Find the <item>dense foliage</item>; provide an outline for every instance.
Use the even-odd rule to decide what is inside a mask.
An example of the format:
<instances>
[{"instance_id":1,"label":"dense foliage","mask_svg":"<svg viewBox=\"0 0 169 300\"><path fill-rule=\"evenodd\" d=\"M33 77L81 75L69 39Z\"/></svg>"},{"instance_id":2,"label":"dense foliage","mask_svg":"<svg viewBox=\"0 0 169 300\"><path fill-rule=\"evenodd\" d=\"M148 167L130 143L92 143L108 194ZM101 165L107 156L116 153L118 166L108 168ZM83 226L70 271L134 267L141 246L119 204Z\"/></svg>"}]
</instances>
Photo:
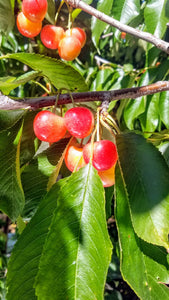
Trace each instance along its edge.
<instances>
[{"instance_id":1,"label":"dense foliage","mask_svg":"<svg viewBox=\"0 0 169 300\"><path fill-rule=\"evenodd\" d=\"M78 299L82 300L103 299L137 299L150 300L169 299L169 240L169 90L135 99L127 99L112 101L109 105L108 111L119 129L114 136L104 127L102 131L102 138L116 142L118 154L115 177L115 186L104 188L96 171L90 163L78 171L71 174L67 169L63 161L63 154L69 138L51 144L39 141L35 136L33 129L33 121L38 110L21 109L15 110L0 110L0 208L2 215L0 237L0 298L10 300L51 300ZM67 62L61 60L56 50L48 49L42 44L40 36L30 39L21 35L16 26L16 17L21 8L21 0L0 0L0 90L2 94L17 99L46 96L50 94L69 92L106 91L141 86L168 79L169 60L167 54L144 41L133 37L77 9L72 9L65 4L60 8L61 1L48 0L48 11L42 25L55 24L55 16L58 11L57 24L67 30L68 20L86 31L87 40L77 59ZM169 0L104 0L98 1L86 0L85 2L121 22L167 41L169 37L167 25L169 18ZM96 101L83 103L95 113L101 103ZM62 105L63 114L73 105Z\"/></svg>"}]
</instances>

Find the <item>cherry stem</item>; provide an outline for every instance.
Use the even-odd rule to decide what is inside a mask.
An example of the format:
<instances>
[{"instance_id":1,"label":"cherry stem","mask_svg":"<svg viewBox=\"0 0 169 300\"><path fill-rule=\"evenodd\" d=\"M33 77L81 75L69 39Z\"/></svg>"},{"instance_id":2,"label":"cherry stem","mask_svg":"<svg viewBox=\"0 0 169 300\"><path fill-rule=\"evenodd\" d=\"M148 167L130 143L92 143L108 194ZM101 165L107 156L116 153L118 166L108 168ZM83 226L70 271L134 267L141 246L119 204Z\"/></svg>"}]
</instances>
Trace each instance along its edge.
<instances>
[{"instance_id":1,"label":"cherry stem","mask_svg":"<svg viewBox=\"0 0 169 300\"><path fill-rule=\"evenodd\" d=\"M100 121L100 123L114 136L115 138L115 134L111 128L102 118L101 116Z\"/></svg>"},{"instance_id":2,"label":"cherry stem","mask_svg":"<svg viewBox=\"0 0 169 300\"><path fill-rule=\"evenodd\" d=\"M92 163L94 150L94 141L95 135L97 131L97 126L96 126L92 134L91 139L91 152L90 159L90 163Z\"/></svg>"},{"instance_id":3,"label":"cherry stem","mask_svg":"<svg viewBox=\"0 0 169 300\"><path fill-rule=\"evenodd\" d=\"M53 113L56 113L57 106L60 95L60 89L57 94L55 104L52 110Z\"/></svg>"},{"instance_id":4,"label":"cherry stem","mask_svg":"<svg viewBox=\"0 0 169 300\"><path fill-rule=\"evenodd\" d=\"M48 89L42 85L42 84L37 81L32 80L32 82L39 86L48 94L50 94L50 93L49 89Z\"/></svg>"},{"instance_id":5,"label":"cherry stem","mask_svg":"<svg viewBox=\"0 0 169 300\"><path fill-rule=\"evenodd\" d=\"M109 123L113 128L114 126L114 128L118 134L120 134L120 130L115 121L108 113L104 113L104 117L108 124Z\"/></svg>"},{"instance_id":6,"label":"cherry stem","mask_svg":"<svg viewBox=\"0 0 169 300\"><path fill-rule=\"evenodd\" d=\"M101 140L100 139L100 112L101 108L99 107L97 110L97 126L96 124L97 128L97 141Z\"/></svg>"},{"instance_id":7,"label":"cherry stem","mask_svg":"<svg viewBox=\"0 0 169 300\"><path fill-rule=\"evenodd\" d=\"M55 17L55 25L56 25L58 18L58 16L63 5L65 1L63 0L62 0L60 4L56 14Z\"/></svg>"}]
</instances>

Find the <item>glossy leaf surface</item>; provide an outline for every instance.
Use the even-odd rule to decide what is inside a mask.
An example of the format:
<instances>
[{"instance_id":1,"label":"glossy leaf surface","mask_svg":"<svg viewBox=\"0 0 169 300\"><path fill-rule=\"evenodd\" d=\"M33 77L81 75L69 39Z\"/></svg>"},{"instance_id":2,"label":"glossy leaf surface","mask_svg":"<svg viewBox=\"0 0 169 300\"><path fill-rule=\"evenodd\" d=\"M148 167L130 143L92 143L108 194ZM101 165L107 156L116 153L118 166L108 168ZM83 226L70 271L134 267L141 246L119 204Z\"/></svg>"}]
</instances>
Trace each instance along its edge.
<instances>
[{"instance_id":1,"label":"glossy leaf surface","mask_svg":"<svg viewBox=\"0 0 169 300\"><path fill-rule=\"evenodd\" d=\"M119 160L124 178L129 201L129 206L134 229L137 235L147 242L168 248L169 246L168 238L169 218L169 169L164 159L161 154L152 144L147 142L143 137L134 133L117 135L117 145Z\"/></svg>"}]
</instances>

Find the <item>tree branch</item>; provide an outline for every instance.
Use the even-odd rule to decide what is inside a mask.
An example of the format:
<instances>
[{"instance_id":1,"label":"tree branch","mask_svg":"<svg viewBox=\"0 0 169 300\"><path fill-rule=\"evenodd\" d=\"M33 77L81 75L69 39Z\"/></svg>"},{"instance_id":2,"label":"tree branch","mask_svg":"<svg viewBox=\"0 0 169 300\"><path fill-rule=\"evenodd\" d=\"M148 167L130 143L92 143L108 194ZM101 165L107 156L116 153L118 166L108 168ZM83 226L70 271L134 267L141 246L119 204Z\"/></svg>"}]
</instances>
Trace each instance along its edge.
<instances>
[{"instance_id":1,"label":"tree branch","mask_svg":"<svg viewBox=\"0 0 169 300\"><path fill-rule=\"evenodd\" d=\"M125 32L143 40L144 40L152 44L161 50L169 54L169 43L166 42L162 40L147 32L143 32L127 25L125 25L121 23L113 18L105 14L90 6L81 0L67 0L67 3L71 5L72 7L81 9L87 13L91 15L96 17L98 19L109 24L118 29L121 31Z\"/></svg>"},{"instance_id":2,"label":"tree branch","mask_svg":"<svg viewBox=\"0 0 169 300\"><path fill-rule=\"evenodd\" d=\"M75 93L71 93L75 103L79 103L86 102L99 101L103 102L104 100L109 102L122 99L134 99L142 96L149 95L160 92L169 90L169 81L158 81L158 82L146 86L130 88L116 90L108 91L97 91L91 92ZM26 109L35 110L40 108L53 106L56 100L56 96L51 96L34 98L14 99L7 97L9 96L1 95L0 98L0 110L5 110ZM71 100L70 94L60 94L58 101L58 105L62 105L72 103L72 98Z\"/></svg>"}]
</instances>

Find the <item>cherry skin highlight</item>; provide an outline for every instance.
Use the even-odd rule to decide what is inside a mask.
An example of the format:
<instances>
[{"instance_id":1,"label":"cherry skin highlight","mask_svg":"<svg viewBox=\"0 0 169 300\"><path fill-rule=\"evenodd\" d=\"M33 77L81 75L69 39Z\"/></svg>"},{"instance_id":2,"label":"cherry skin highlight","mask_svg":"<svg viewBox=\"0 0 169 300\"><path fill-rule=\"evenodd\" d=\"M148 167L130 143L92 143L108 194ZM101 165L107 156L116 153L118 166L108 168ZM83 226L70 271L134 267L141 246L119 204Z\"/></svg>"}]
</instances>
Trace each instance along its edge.
<instances>
[{"instance_id":1,"label":"cherry skin highlight","mask_svg":"<svg viewBox=\"0 0 169 300\"><path fill-rule=\"evenodd\" d=\"M60 42L58 48L59 56L63 59L67 61L71 61L75 59L80 54L81 50L81 44L79 40L76 37L70 36L66 37L64 37Z\"/></svg>"},{"instance_id":2,"label":"cherry skin highlight","mask_svg":"<svg viewBox=\"0 0 169 300\"><path fill-rule=\"evenodd\" d=\"M43 20L46 14L48 6L47 0L23 0L22 5L22 11L24 14L30 21L35 22L39 22Z\"/></svg>"},{"instance_id":3,"label":"cherry skin highlight","mask_svg":"<svg viewBox=\"0 0 169 300\"><path fill-rule=\"evenodd\" d=\"M66 132L66 128L64 122L64 118L60 117L49 111L40 111L35 117L33 124L33 126L35 134L39 140L51 143L55 142L63 138Z\"/></svg>"},{"instance_id":4,"label":"cherry skin highlight","mask_svg":"<svg viewBox=\"0 0 169 300\"><path fill-rule=\"evenodd\" d=\"M116 147L114 143L108 140L101 140L94 143L93 154L92 164L96 170L100 171L104 171L109 169L116 163L117 159L117 152ZM83 156L86 163L89 163L91 155L92 147L91 143L89 143L85 145L83 149Z\"/></svg>"},{"instance_id":5,"label":"cherry skin highlight","mask_svg":"<svg viewBox=\"0 0 169 300\"><path fill-rule=\"evenodd\" d=\"M65 124L67 128L71 135L76 137L79 138L83 138L89 136L92 131L94 127L94 117L92 113L88 108L82 107L76 107L69 109L65 114L64 118L65 120Z\"/></svg>"},{"instance_id":6,"label":"cherry skin highlight","mask_svg":"<svg viewBox=\"0 0 169 300\"><path fill-rule=\"evenodd\" d=\"M84 47L86 40L86 34L84 30L82 28L78 27L74 27L74 28L66 30L65 35L66 36L73 36L77 38L79 40L81 44L81 48Z\"/></svg>"},{"instance_id":7,"label":"cherry skin highlight","mask_svg":"<svg viewBox=\"0 0 169 300\"><path fill-rule=\"evenodd\" d=\"M68 147L65 156L64 161L65 159L65 163L68 169L72 172L76 169L77 172L80 168L81 168L85 166L86 164L84 161L82 153L83 152L83 148L74 138L73 140L69 146Z\"/></svg>"},{"instance_id":8,"label":"cherry skin highlight","mask_svg":"<svg viewBox=\"0 0 169 300\"><path fill-rule=\"evenodd\" d=\"M19 31L22 35L27 37L30 38L37 36L40 32L42 27L42 22L38 22L36 23L32 22L28 19L27 19L23 13L24 12L20 12L17 16L17 22L16 20L17 26L17 27Z\"/></svg>"},{"instance_id":9,"label":"cherry skin highlight","mask_svg":"<svg viewBox=\"0 0 169 300\"><path fill-rule=\"evenodd\" d=\"M110 169L103 171L98 171L98 174L102 182L104 187L109 187L115 184L115 165L117 164L113 165Z\"/></svg>"},{"instance_id":10,"label":"cherry skin highlight","mask_svg":"<svg viewBox=\"0 0 169 300\"><path fill-rule=\"evenodd\" d=\"M57 49L59 44L64 35L64 29L61 27L56 26L52 25L45 25L42 29L40 36L41 38L42 43L48 48L51 49Z\"/></svg>"}]
</instances>

